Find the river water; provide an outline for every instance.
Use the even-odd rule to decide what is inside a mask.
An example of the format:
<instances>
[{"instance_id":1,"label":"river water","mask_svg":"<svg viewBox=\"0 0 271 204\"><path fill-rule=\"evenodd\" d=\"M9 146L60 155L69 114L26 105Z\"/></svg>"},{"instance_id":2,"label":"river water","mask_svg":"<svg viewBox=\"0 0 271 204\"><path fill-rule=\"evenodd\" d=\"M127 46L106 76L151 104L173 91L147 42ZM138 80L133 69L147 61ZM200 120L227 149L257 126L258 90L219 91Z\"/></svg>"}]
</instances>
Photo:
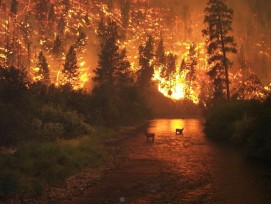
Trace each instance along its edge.
<instances>
[{"instance_id":1,"label":"river water","mask_svg":"<svg viewBox=\"0 0 271 204\"><path fill-rule=\"evenodd\" d=\"M183 120L179 119L162 119L151 121L148 131L156 133L156 138L155 142L151 147L153 151L152 157L166 161L169 166L170 170L177 179L173 183L176 187L176 197L171 200L171 202L182 203L271 203L271 174L270 169L258 163L249 162L241 152L234 148L221 145L208 140L203 133L203 121L196 119L187 119ZM175 135L174 129L184 127L184 131L183 135Z\"/></svg>"},{"instance_id":2,"label":"river water","mask_svg":"<svg viewBox=\"0 0 271 204\"><path fill-rule=\"evenodd\" d=\"M270 169L262 164L248 161L241 151L235 148L217 144L210 141L204 136L202 121L198 119L158 119L150 121L147 131L155 133L155 143L147 142L143 130L136 135L117 144L121 147L129 159L123 161L119 168L109 172L100 183L96 185L79 198L75 199L70 203L124 203L147 204L152 203L156 204L209 203L227 203L246 204L271 203L271 173ZM183 135L175 134L175 128L184 128Z\"/></svg>"}]
</instances>

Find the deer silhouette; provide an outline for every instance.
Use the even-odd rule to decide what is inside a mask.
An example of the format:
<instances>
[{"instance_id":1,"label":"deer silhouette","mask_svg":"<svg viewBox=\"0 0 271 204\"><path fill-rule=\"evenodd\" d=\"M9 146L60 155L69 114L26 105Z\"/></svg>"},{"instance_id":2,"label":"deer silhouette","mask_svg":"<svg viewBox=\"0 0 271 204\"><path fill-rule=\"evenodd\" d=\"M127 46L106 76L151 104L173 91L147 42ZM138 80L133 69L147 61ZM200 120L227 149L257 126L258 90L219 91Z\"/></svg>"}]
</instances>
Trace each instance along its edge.
<instances>
[{"instance_id":1,"label":"deer silhouette","mask_svg":"<svg viewBox=\"0 0 271 204\"><path fill-rule=\"evenodd\" d=\"M182 134L183 134L183 132L184 128L177 128L176 130L176 134L179 134L177 133Z\"/></svg>"},{"instance_id":2,"label":"deer silhouette","mask_svg":"<svg viewBox=\"0 0 271 204\"><path fill-rule=\"evenodd\" d=\"M150 141L150 140L151 138L152 140L151 139L152 142L154 142L155 134L153 133L148 133L145 129L145 135L147 139L147 141Z\"/></svg>"}]
</instances>

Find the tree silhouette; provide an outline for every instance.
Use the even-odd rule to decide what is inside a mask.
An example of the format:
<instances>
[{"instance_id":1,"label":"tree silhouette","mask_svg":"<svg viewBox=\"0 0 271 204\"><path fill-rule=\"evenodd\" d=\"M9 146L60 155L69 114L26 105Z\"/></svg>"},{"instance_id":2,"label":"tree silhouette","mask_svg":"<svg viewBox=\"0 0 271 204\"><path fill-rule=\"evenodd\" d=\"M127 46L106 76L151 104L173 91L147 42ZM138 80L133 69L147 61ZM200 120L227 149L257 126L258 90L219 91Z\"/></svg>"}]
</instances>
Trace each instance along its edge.
<instances>
[{"instance_id":1,"label":"tree silhouette","mask_svg":"<svg viewBox=\"0 0 271 204\"><path fill-rule=\"evenodd\" d=\"M100 44L100 50L99 57L98 66L94 71L95 75L93 79L96 84L96 87L105 87L109 88L109 89L114 87L114 73L117 67L119 58L119 41L118 43L119 37L116 22L109 20L106 26L102 19L101 21L98 28L98 37Z\"/></svg>"},{"instance_id":2,"label":"tree silhouette","mask_svg":"<svg viewBox=\"0 0 271 204\"><path fill-rule=\"evenodd\" d=\"M166 57L166 66L164 66L161 72L161 77L165 79L167 84L165 84L169 90L168 94L171 95L172 93L173 82L172 82L173 77L176 72L176 70L177 56L175 54L171 53L169 53ZM169 84L167 83L168 81L169 83Z\"/></svg>"},{"instance_id":3,"label":"tree silhouette","mask_svg":"<svg viewBox=\"0 0 271 204\"><path fill-rule=\"evenodd\" d=\"M145 44L146 45L140 45L139 48L139 69L137 72L137 84L143 89L148 87L153 76L154 72L154 68L152 62L154 56L153 51L154 47L153 38L152 36L148 36L147 40Z\"/></svg>"},{"instance_id":4,"label":"tree silhouette","mask_svg":"<svg viewBox=\"0 0 271 204\"><path fill-rule=\"evenodd\" d=\"M76 53L73 45L69 49L68 54L67 52L66 57L63 71L62 72L64 76L64 80L65 84L69 84L75 87L78 85L79 81L79 68L77 64L77 58Z\"/></svg>"},{"instance_id":5,"label":"tree silhouette","mask_svg":"<svg viewBox=\"0 0 271 204\"><path fill-rule=\"evenodd\" d=\"M186 62L186 66L185 69L187 69L186 80L187 89L186 92L187 92L186 95L188 96L190 95L193 88L194 87L195 75L197 63L196 48L195 42L194 44L193 42L190 46L188 57Z\"/></svg>"},{"instance_id":6,"label":"tree silhouette","mask_svg":"<svg viewBox=\"0 0 271 204\"><path fill-rule=\"evenodd\" d=\"M18 0L11 0L10 9L10 13L12 16L16 16L17 15L18 7Z\"/></svg>"},{"instance_id":7,"label":"tree silhouette","mask_svg":"<svg viewBox=\"0 0 271 204\"><path fill-rule=\"evenodd\" d=\"M129 86L134 83L133 82L132 73L130 68L131 68L130 62L128 61L126 53L126 49L123 49L119 54L119 59L116 71L115 73L116 79L117 84L116 84L118 88L121 88Z\"/></svg>"},{"instance_id":8,"label":"tree silhouette","mask_svg":"<svg viewBox=\"0 0 271 204\"><path fill-rule=\"evenodd\" d=\"M80 51L87 43L86 40L87 42L87 36L83 30L81 29L79 29L79 35L77 40L75 44L75 48Z\"/></svg>"},{"instance_id":9,"label":"tree silhouette","mask_svg":"<svg viewBox=\"0 0 271 204\"><path fill-rule=\"evenodd\" d=\"M55 15L57 15L55 13L54 4L51 4L50 7L48 16L48 20L51 22L54 22L56 17Z\"/></svg>"},{"instance_id":10,"label":"tree silhouette","mask_svg":"<svg viewBox=\"0 0 271 204\"><path fill-rule=\"evenodd\" d=\"M159 67L164 67L166 63L166 56L165 51L163 38L161 38L157 47L157 49L155 55L156 60L155 61L155 65Z\"/></svg>"},{"instance_id":11,"label":"tree silhouette","mask_svg":"<svg viewBox=\"0 0 271 204\"><path fill-rule=\"evenodd\" d=\"M58 32L59 35L62 36L64 35L65 26L66 26L65 20L62 16L59 21L57 26Z\"/></svg>"},{"instance_id":12,"label":"tree silhouette","mask_svg":"<svg viewBox=\"0 0 271 204\"><path fill-rule=\"evenodd\" d=\"M228 101L230 98L230 96L228 70L232 63L229 59L228 56L229 53L236 53L237 51L235 42L234 37L229 34L232 30L233 10L226 5L225 0L209 0L205 9L205 17L203 22L207 24L207 28L202 31L204 36L207 36L207 49L209 57L208 62L211 70L207 73L213 81L214 87L214 99L223 98L225 90L226 88L226 97Z\"/></svg>"},{"instance_id":13,"label":"tree silhouette","mask_svg":"<svg viewBox=\"0 0 271 204\"><path fill-rule=\"evenodd\" d=\"M62 47L62 43L61 39L59 35L57 35L55 40L54 41L52 49L52 53L57 57L60 57L62 53L63 49Z\"/></svg>"},{"instance_id":14,"label":"tree silhouette","mask_svg":"<svg viewBox=\"0 0 271 204\"><path fill-rule=\"evenodd\" d=\"M120 8L121 12L121 16L123 31L123 36L122 36L125 40L126 36L126 29L127 29L129 25L130 13L130 0L119 0Z\"/></svg>"},{"instance_id":15,"label":"tree silhouette","mask_svg":"<svg viewBox=\"0 0 271 204\"><path fill-rule=\"evenodd\" d=\"M39 1L41 0L36 0L35 3L35 8L36 12L35 13L38 20L41 21L45 20L47 16L49 9L49 5L50 1L49 0L45 0Z\"/></svg>"},{"instance_id":16,"label":"tree silhouette","mask_svg":"<svg viewBox=\"0 0 271 204\"><path fill-rule=\"evenodd\" d=\"M41 82L46 85L50 85L50 78L49 67L46 59L42 51L40 51L38 58L38 62L37 67L39 68L38 71L38 77L39 77Z\"/></svg>"}]
</instances>

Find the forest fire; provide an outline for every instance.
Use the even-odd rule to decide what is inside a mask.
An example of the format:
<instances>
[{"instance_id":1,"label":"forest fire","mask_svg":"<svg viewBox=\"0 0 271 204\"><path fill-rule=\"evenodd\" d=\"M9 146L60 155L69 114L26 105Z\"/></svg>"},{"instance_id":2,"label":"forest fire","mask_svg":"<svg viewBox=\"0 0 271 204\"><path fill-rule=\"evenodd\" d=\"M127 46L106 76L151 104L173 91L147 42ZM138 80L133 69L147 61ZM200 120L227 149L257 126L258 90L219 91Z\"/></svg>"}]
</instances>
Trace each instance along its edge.
<instances>
[{"instance_id":1,"label":"forest fire","mask_svg":"<svg viewBox=\"0 0 271 204\"><path fill-rule=\"evenodd\" d=\"M50 80L58 86L65 83L62 70L66 59L66 55L70 45L74 45L76 50L78 65L78 82L72 86L76 89L86 88L90 89L91 83L87 83L92 77L92 71L97 64L95 60L89 60L93 54L98 50L97 33L97 25L102 18L110 18L118 23L120 35L124 35L119 43L120 47L127 49L127 57L134 71L138 70L139 62L138 47L145 42L146 36L151 35L154 37L153 51L155 52L158 42L162 37L164 41L165 53L174 53L176 57L175 67L170 76L163 76L162 68L154 64L154 74L153 79L157 84L157 88L163 95L174 100L189 99L198 104L201 90L202 82L208 80L208 76L206 75L208 54L206 54L205 39L201 36L202 24L202 16L194 13L192 18L189 9L181 11L179 15L175 15L173 11L169 8L155 7L145 7L143 2L137 3L131 2L128 15L127 25L123 25L125 6L119 9L116 5L112 8L107 3L98 1L83 2L75 0L66 4L57 1L49 3L40 3L34 2L28 3L20 2L18 9L16 10L16 15L10 15L9 10L2 5L1 27L0 32L1 38L0 57L2 65L12 65L22 67L27 67L37 73L38 52L43 51L50 68ZM270 48L265 48L266 41L262 41L256 45L265 67L270 63ZM191 59L189 59L189 50L192 44L196 45L193 54L195 59L194 76L190 76L187 70L191 68ZM37 27L35 17L41 22ZM40 78L33 75L33 82ZM38 10L43 7L48 10ZM39 40L33 37L39 35ZM234 86L233 90L237 90Z\"/></svg>"},{"instance_id":2,"label":"forest fire","mask_svg":"<svg viewBox=\"0 0 271 204\"><path fill-rule=\"evenodd\" d=\"M266 203L271 200L271 182L266 182L266 172L270 172L271 156L271 57L271 0L265 0L155 0L0 0L0 199L0 203L55 203L59 202L114 203L118 202L141 203L234 203ZM254 177L250 169L254 167L258 177ZM223 171L227 165L231 162L230 171ZM153 178L162 178L157 180L153 187ZM258 168L265 168L262 175ZM264 161L269 165L257 165ZM244 170L250 173L244 176ZM111 191L117 185L117 191Z\"/></svg>"}]
</instances>

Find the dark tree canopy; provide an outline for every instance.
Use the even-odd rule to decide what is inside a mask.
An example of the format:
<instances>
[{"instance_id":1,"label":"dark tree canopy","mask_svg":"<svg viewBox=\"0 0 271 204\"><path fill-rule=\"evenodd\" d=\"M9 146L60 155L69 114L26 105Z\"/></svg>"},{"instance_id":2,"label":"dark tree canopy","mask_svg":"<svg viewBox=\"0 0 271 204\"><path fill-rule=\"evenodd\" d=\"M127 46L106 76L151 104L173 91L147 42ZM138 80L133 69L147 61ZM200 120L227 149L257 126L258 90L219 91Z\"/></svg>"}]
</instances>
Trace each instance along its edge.
<instances>
[{"instance_id":1,"label":"dark tree canopy","mask_svg":"<svg viewBox=\"0 0 271 204\"><path fill-rule=\"evenodd\" d=\"M10 13L12 16L16 16L17 15L18 7L18 0L11 0L10 9Z\"/></svg>"},{"instance_id":2,"label":"dark tree canopy","mask_svg":"<svg viewBox=\"0 0 271 204\"><path fill-rule=\"evenodd\" d=\"M164 66L161 72L161 76L168 82L169 82L169 84L165 84L169 90L168 94L171 95L172 93L172 89L174 85L173 83L174 73L176 73L177 56L175 54L171 53L169 53L166 57L166 66Z\"/></svg>"},{"instance_id":3,"label":"dark tree canopy","mask_svg":"<svg viewBox=\"0 0 271 204\"><path fill-rule=\"evenodd\" d=\"M59 35L63 36L64 34L64 32L66 24L65 20L62 16L59 21L57 26L58 32Z\"/></svg>"},{"instance_id":4,"label":"dark tree canopy","mask_svg":"<svg viewBox=\"0 0 271 204\"><path fill-rule=\"evenodd\" d=\"M130 0L119 0L120 8L121 12L121 16L123 31L123 38L127 37L126 36L126 29L127 29L129 25L130 13Z\"/></svg>"},{"instance_id":5,"label":"dark tree canopy","mask_svg":"<svg viewBox=\"0 0 271 204\"><path fill-rule=\"evenodd\" d=\"M163 38L160 39L155 55L156 59L155 65L156 64L158 66L165 66L166 62L166 57L164 43Z\"/></svg>"},{"instance_id":6,"label":"dark tree canopy","mask_svg":"<svg viewBox=\"0 0 271 204\"><path fill-rule=\"evenodd\" d=\"M61 39L59 35L57 35L55 40L53 44L52 51L52 52L56 57L60 57L62 53L63 49L62 43Z\"/></svg>"},{"instance_id":7,"label":"dark tree canopy","mask_svg":"<svg viewBox=\"0 0 271 204\"><path fill-rule=\"evenodd\" d=\"M54 22L56 17L54 6L54 4L51 4L50 7L48 16L48 20L51 22Z\"/></svg>"},{"instance_id":8,"label":"dark tree canopy","mask_svg":"<svg viewBox=\"0 0 271 204\"><path fill-rule=\"evenodd\" d=\"M100 44L100 50L99 57L98 66L94 71L95 75L93 79L96 84L96 86L105 87L113 87L114 83L114 73L117 68L119 57L119 37L117 29L117 25L116 22L109 20L106 25L102 19L101 21L98 28L98 37Z\"/></svg>"},{"instance_id":9,"label":"dark tree canopy","mask_svg":"<svg viewBox=\"0 0 271 204\"><path fill-rule=\"evenodd\" d=\"M39 21L42 21L48 19L45 17L47 17L49 9L50 3L50 1L49 0L45 0L39 1L41 0L37 0L35 1L36 5L35 3L36 16Z\"/></svg>"},{"instance_id":10,"label":"dark tree canopy","mask_svg":"<svg viewBox=\"0 0 271 204\"><path fill-rule=\"evenodd\" d=\"M87 42L87 36L83 30L81 29L79 29L79 35L75 45L75 48L80 51L82 48L82 47L86 46Z\"/></svg>"},{"instance_id":11,"label":"dark tree canopy","mask_svg":"<svg viewBox=\"0 0 271 204\"><path fill-rule=\"evenodd\" d=\"M214 99L224 98L226 91L226 97L228 101L230 97L229 84L228 69L232 63L229 59L228 56L229 53L236 53L237 51L235 42L234 37L230 35L232 28L233 10L226 5L225 0L209 0L205 9L205 17L203 22L207 24L207 28L202 31L203 35L207 37L207 51L209 56L208 63L210 68L209 75L213 81L214 89Z\"/></svg>"},{"instance_id":12,"label":"dark tree canopy","mask_svg":"<svg viewBox=\"0 0 271 204\"><path fill-rule=\"evenodd\" d=\"M140 45L139 48L139 65L140 67L138 71L137 72L137 81L138 85L142 88L147 88L149 85L153 76L154 72L154 66L152 63L152 62L154 55L153 51L154 49L154 41L152 36L148 36L147 40L145 44L146 45Z\"/></svg>"},{"instance_id":13,"label":"dark tree canopy","mask_svg":"<svg viewBox=\"0 0 271 204\"><path fill-rule=\"evenodd\" d=\"M74 46L71 46L69 49L68 53L67 53L65 62L63 71L62 71L65 78L65 80L64 78L66 84L71 84L69 85L77 86L79 81L79 68L77 64L77 58Z\"/></svg>"},{"instance_id":14,"label":"dark tree canopy","mask_svg":"<svg viewBox=\"0 0 271 204\"><path fill-rule=\"evenodd\" d=\"M196 68L197 64L198 64L197 60L196 51L196 47L195 43L193 43L190 45L189 52L187 59L185 63L185 69L187 70L186 79L186 83L187 87L186 91L186 95L188 98L191 94L191 92L194 87L196 75L195 76Z\"/></svg>"},{"instance_id":15,"label":"dark tree canopy","mask_svg":"<svg viewBox=\"0 0 271 204\"><path fill-rule=\"evenodd\" d=\"M38 58L38 62L37 67L39 68L38 75L40 76L40 80L43 84L48 85L50 84L50 76L49 67L46 59L42 51L39 54Z\"/></svg>"}]
</instances>

